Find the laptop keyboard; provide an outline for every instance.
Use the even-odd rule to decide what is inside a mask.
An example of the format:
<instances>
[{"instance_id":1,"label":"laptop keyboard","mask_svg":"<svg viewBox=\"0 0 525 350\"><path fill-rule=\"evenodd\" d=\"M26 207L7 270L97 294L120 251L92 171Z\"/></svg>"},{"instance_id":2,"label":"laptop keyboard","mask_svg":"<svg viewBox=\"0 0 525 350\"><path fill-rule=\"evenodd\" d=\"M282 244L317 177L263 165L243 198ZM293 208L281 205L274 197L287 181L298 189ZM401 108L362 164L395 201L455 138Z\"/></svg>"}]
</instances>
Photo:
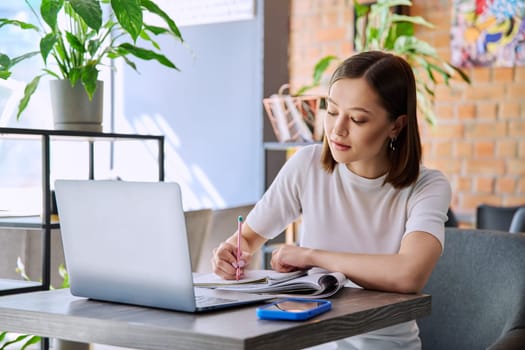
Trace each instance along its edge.
<instances>
[{"instance_id":1,"label":"laptop keyboard","mask_svg":"<svg viewBox=\"0 0 525 350\"><path fill-rule=\"evenodd\" d=\"M231 302L235 301L231 299L219 298L210 296L202 295L199 295L195 296L195 301L197 306L201 307L213 305L218 305L230 302Z\"/></svg>"}]
</instances>

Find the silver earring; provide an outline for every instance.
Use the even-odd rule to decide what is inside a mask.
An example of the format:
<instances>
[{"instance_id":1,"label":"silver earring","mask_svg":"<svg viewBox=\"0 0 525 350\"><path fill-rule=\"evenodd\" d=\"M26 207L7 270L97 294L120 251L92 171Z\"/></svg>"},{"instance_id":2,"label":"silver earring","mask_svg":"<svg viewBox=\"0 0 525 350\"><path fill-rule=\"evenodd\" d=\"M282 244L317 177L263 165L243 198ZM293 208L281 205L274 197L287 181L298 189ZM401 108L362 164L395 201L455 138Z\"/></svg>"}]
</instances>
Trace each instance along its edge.
<instances>
[{"instance_id":1,"label":"silver earring","mask_svg":"<svg viewBox=\"0 0 525 350\"><path fill-rule=\"evenodd\" d=\"M395 147L394 143L396 140L395 136L394 138L393 136L390 140L389 147L392 152L395 151L396 148Z\"/></svg>"}]
</instances>

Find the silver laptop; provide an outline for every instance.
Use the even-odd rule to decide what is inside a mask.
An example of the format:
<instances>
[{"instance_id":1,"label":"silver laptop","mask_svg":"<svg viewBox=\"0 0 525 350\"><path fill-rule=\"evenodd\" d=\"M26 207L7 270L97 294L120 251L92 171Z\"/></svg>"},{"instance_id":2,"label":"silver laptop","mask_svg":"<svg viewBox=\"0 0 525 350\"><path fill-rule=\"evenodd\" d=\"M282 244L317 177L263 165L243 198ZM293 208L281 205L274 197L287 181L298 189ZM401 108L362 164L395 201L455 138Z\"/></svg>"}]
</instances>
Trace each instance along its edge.
<instances>
[{"instance_id":1,"label":"silver laptop","mask_svg":"<svg viewBox=\"0 0 525 350\"><path fill-rule=\"evenodd\" d=\"M56 180L55 189L66 263L70 279L71 294L78 296L101 300L190 312L194 312L228 307L271 299L268 295L237 293L194 287L188 241L180 189L176 182L140 182L73 180Z\"/></svg>"}]
</instances>

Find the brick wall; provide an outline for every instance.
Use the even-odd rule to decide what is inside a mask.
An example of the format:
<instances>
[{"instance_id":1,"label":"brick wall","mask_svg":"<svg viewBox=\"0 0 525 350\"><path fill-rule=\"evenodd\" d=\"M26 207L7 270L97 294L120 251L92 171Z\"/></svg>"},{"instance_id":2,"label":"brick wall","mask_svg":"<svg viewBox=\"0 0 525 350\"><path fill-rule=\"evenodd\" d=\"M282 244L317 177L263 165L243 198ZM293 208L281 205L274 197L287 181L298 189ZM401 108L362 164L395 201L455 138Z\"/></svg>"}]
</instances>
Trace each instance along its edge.
<instances>
[{"instance_id":1,"label":"brick wall","mask_svg":"<svg viewBox=\"0 0 525 350\"><path fill-rule=\"evenodd\" d=\"M424 150L424 165L442 170L450 180L453 191L452 207L458 214L465 214L472 219L477 205L484 203L507 206L525 204L525 67L507 68L474 68L466 70L473 81L471 85L454 80L449 88L441 84L436 90L436 111L438 123L432 128L421 119L420 125ZM311 82L312 69L318 59L330 53L343 58L352 53L353 21L352 9L348 0L292 0L291 21L290 56L289 68L292 91L298 87ZM416 35L434 45L445 59L450 60L450 48L451 0L416 1L410 10L410 14L422 16L434 24L434 30L416 28ZM316 92L324 93L327 88L318 88Z\"/></svg>"}]
</instances>

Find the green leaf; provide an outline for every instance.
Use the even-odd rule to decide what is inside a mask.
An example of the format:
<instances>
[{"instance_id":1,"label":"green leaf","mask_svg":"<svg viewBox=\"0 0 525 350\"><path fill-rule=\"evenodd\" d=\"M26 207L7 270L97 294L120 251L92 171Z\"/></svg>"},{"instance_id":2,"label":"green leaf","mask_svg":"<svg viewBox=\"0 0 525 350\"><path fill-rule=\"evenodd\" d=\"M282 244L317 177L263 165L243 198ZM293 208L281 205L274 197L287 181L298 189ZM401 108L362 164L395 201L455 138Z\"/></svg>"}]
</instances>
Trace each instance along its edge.
<instances>
[{"instance_id":1,"label":"green leaf","mask_svg":"<svg viewBox=\"0 0 525 350\"><path fill-rule=\"evenodd\" d=\"M0 342L2 342L5 338L8 332L4 331L0 333Z\"/></svg>"},{"instance_id":2,"label":"green leaf","mask_svg":"<svg viewBox=\"0 0 525 350\"><path fill-rule=\"evenodd\" d=\"M469 77L463 70L456 66L449 63L446 63L447 66L451 68L459 74L462 79L463 80L469 84L471 84L471 81Z\"/></svg>"},{"instance_id":3,"label":"green leaf","mask_svg":"<svg viewBox=\"0 0 525 350\"><path fill-rule=\"evenodd\" d=\"M123 43L117 47L117 52L118 56L123 56L127 54L131 54L139 58L146 60L155 60L167 67L179 70L172 62L163 55L144 48L137 47L131 44L127 43Z\"/></svg>"},{"instance_id":4,"label":"green leaf","mask_svg":"<svg viewBox=\"0 0 525 350\"><path fill-rule=\"evenodd\" d=\"M54 46L58 40L57 34L49 33L40 40L40 51L42 55L45 64L47 65L47 58L49 54L53 49Z\"/></svg>"},{"instance_id":5,"label":"green leaf","mask_svg":"<svg viewBox=\"0 0 525 350\"><path fill-rule=\"evenodd\" d=\"M83 44L78 37L77 37L73 34L71 32L67 31L66 34L66 39L69 45L76 51L82 54L86 51L83 45Z\"/></svg>"},{"instance_id":6,"label":"green leaf","mask_svg":"<svg viewBox=\"0 0 525 350\"><path fill-rule=\"evenodd\" d=\"M88 95L90 101L91 101L96 90L97 85L98 73L99 73L96 67L96 62L91 62L83 68L81 72L81 80L84 87Z\"/></svg>"},{"instance_id":7,"label":"green leaf","mask_svg":"<svg viewBox=\"0 0 525 350\"><path fill-rule=\"evenodd\" d=\"M142 11L140 5L140 0L111 0L111 6L119 23L124 30L129 33L135 43L139 35L142 30L143 22Z\"/></svg>"},{"instance_id":8,"label":"green leaf","mask_svg":"<svg viewBox=\"0 0 525 350\"><path fill-rule=\"evenodd\" d=\"M337 57L333 55L329 55L320 59L316 64L314 68L313 77L313 83L314 85L319 84L320 80L332 61L334 60L338 60L338 57Z\"/></svg>"},{"instance_id":9,"label":"green leaf","mask_svg":"<svg viewBox=\"0 0 525 350\"><path fill-rule=\"evenodd\" d=\"M26 341L21 349L22 350L24 350L28 347L39 342L40 342L41 338L40 336L35 336L33 335Z\"/></svg>"},{"instance_id":10,"label":"green leaf","mask_svg":"<svg viewBox=\"0 0 525 350\"><path fill-rule=\"evenodd\" d=\"M141 3L148 11L153 13L161 17L166 23L175 37L179 39L182 43L184 40L176 24L173 19L170 18L167 13L163 11L163 10L150 0L141 0Z\"/></svg>"},{"instance_id":11,"label":"green leaf","mask_svg":"<svg viewBox=\"0 0 525 350\"><path fill-rule=\"evenodd\" d=\"M24 90L24 95L22 99L20 100L18 108L17 116L17 120L19 120L22 112L26 109L27 106L32 95L33 95L37 88L41 79L42 75L37 75L31 82L27 84Z\"/></svg>"},{"instance_id":12,"label":"green leaf","mask_svg":"<svg viewBox=\"0 0 525 350\"><path fill-rule=\"evenodd\" d=\"M97 51L100 47L101 43L98 39L93 39L95 40L89 40L88 43L87 47L88 51L91 56L94 56Z\"/></svg>"},{"instance_id":13,"label":"green leaf","mask_svg":"<svg viewBox=\"0 0 525 350\"><path fill-rule=\"evenodd\" d=\"M165 28L151 25L144 24L144 30L146 30L154 34L154 35L158 35L168 33L170 32Z\"/></svg>"},{"instance_id":14,"label":"green leaf","mask_svg":"<svg viewBox=\"0 0 525 350\"><path fill-rule=\"evenodd\" d=\"M354 12L357 19L366 15L370 12L370 5L365 5L361 4L356 0L354 0Z\"/></svg>"},{"instance_id":15,"label":"green leaf","mask_svg":"<svg viewBox=\"0 0 525 350\"><path fill-rule=\"evenodd\" d=\"M4 349L13 344L15 344L22 341L31 335L21 335L16 338L15 339L5 343L0 349Z\"/></svg>"},{"instance_id":16,"label":"green leaf","mask_svg":"<svg viewBox=\"0 0 525 350\"><path fill-rule=\"evenodd\" d=\"M89 27L97 31L99 30L102 24L102 9L99 0L69 0L70 3L75 12L82 18Z\"/></svg>"},{"instance_id":17,"label":"green leaf","mask_svg":"<svg viewBox=\"0 0 525 350\"><path fill-rule=\"evenodd\" d=\"M0 70L0 79L6 80L10 77L12 73L6 70Z\"/></svg>"},{"instance_id":18,"label":"green leaf","mask_svg":"<svg viewBox=\"0 0 525 350\"><path fill-rule=\"evenodd\" d=\"M0 69L8 69L11 65L11 61L9 57L7 55L0 53Z\"/></svg>"},{"instance_id":19,"label":"green leaf","mask_svg":"<svg viewBox=\"0 0 525 350\"><path fill-rule=\"evenodd\" d=\"M159 44L150 37L148 33L144 30L143 30L140 35L140 39L141 38L146 41L150 42L156 49L160 51L161 49Z\"/></svg>"},{"instance_id":20,"label":"green leaf","mask_svg":"<svg viewBox=\"0 0 525 350\"><path fill-rule=\"evenodd\" d=\"M63 6L65 0L42 0L40 8L40 12L43 19L49 26L55 33L57 29L57 17L59 12Z\"/></svg>"},{"instance_id":21,"label":"green leaf","mask_svg":"<svg viewBox=\"0 0 525 350\"><path fill-rule=\"evenodd\" d=\"M17 20L13 20L4 18L0 18L0 28L4 26L5 25L13 25L25 30L29 29L37 31L41 30L36 26L32 24L24 22Z\"/></svg>"},{"instance_id":22,"label":"green leaf","mask_svg":"<svg viewBox=\"0 0 525 350\"><path fill-rule=\"evenodd\" d=\"M10 67L12 67L18 63L22 61L30 58L34 56L39 54L39 52L38 51L34 51L32 52L26 53L20 56L11 59L11 62Z\"/></svg>"},{"instance_id":23,"label":"green leaf","mask_svg":"<svg viewBox=\"0 0 525 350\"><path fill-rule=\"evenodd\" d=\"M73 67L70 71L69 77L68 77L70 81L72 87L74 87L76 84L81 78L82 73L82 69L79 67Z\"/></svg>"},{"instance_id":24,"label":"green leaf","mask_svg":"<svg viewBox=\"0 0 525 350\"><path fill-rule=\"evenodd\" d=\"M434 28L433 24L425 20L423 17L419 16L411 16L395 14L394 15L393 13L391 18L392 22L409 22L417 25L421 25L430 28Z\"/></svg>"}]
</instances>

